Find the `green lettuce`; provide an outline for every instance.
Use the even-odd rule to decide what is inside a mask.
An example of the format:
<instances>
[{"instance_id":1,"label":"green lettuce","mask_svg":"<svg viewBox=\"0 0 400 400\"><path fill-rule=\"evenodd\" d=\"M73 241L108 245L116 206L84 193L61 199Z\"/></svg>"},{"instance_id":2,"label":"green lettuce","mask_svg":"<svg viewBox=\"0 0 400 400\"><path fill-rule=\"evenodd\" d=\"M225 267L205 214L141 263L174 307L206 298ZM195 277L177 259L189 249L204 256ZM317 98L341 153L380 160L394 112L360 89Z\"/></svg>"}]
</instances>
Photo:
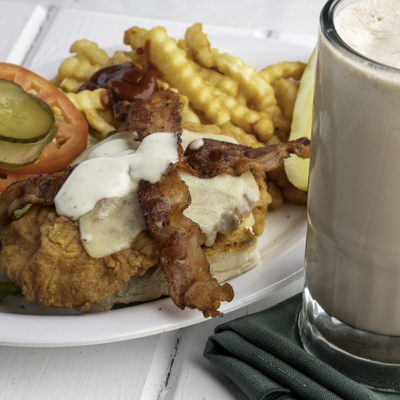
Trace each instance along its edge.
<instances>
[{"instance_id":1,"label":"green lettuce","mask_svg":"<svg viewBox=\"0 0 400 400\"><path fill-rule=\"evenodd\" d=\"M13 216L13 220L19 219L23 215L26 213L31 206L31 204L27 204L24 208L15 211Z\"/></svg>"},{"instance_id":2,"label":"green lettuce","mask_svg":"<svg viewBox=\"0 0 400 400\"><path fill-rule=\"evenodd\" d=\"M21 294L22 292L21 288L20 288L13 283L13 282L8 281L6 282L0 282L0 301L5 297L11 294Z\"/></svg>"},{"instance_id":3,"label":"green lettuce","mask_svg":"<svg viewBox=\"0 0 400 400\"><path fill-rule=\"evenodd\" d=\"M99 141L95 138L89 133L88 136L87 144L87 148L89 148L98 143Z\"/></svg>"}]
</instances>

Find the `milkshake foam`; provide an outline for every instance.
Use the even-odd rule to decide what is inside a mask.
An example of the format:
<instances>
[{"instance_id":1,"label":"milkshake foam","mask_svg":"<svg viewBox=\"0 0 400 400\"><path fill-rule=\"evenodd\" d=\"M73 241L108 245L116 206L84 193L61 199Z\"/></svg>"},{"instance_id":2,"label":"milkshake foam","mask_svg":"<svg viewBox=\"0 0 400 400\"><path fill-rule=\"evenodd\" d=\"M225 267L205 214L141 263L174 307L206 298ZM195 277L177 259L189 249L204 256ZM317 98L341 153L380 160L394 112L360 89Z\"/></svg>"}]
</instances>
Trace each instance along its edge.
<instances>
[{"instance_id":1,"label":"milkshake foam","mask_svg":"<svg viewBox=\"0 0 400 400\"><path fill-rule=\"evenodd\" d=\"M335 18L334 24L337 31L342 40L352 48L361 54L371 59L392 67L400 68L400 2L397 0L363 0L352 4L343 9Z\"/></svg>"}]
</instances>

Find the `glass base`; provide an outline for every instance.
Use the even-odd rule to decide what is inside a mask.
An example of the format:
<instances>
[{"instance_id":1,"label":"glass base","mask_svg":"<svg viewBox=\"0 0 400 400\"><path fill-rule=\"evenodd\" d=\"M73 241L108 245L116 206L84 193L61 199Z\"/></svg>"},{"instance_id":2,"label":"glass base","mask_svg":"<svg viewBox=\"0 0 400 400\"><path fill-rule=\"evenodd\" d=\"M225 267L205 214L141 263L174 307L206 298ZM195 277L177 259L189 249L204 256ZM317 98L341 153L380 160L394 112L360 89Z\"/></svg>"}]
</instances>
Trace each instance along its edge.
<instances>
[{"instance_id":1,"label":"glass base","mask_svg":"<svg viewBox=\"0 0 400 400\"><path fill-rule=\"evenodd\" d=\"M354 328L340 321L326 313L323 309L312 297L306 285L303 294L303 303L298 322L300 335L304 348L310 353L356 381L360 382L373 389L383 391L400 393L400 336L388 336L377 334Z\"/></svg>"}]
</instances>

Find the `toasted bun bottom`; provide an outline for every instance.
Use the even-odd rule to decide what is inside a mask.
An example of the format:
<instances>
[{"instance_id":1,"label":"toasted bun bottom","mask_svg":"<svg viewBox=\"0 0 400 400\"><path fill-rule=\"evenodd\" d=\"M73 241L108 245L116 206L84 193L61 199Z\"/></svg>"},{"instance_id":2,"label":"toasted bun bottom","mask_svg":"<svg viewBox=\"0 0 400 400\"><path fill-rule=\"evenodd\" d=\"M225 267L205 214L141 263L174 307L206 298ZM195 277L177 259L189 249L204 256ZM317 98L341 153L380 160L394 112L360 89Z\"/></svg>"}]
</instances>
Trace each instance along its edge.
<instances>
[{"instance_id":1,"label":"toasted bun bottom","mask_svg":"<svg viewBox=\"0 0 400 400\"><path fill-rule=\"evenodd\" d=\"M210 264L210 271L214 278L220 283L246 272L258 265L260 256L255 235L247 228L243 226L228 236L222 235L218 235L213 247L205 248L205 253ZM157 299L163 296L168 296L168 285L163 272L160 266L156 265L151 268L142 276L135 275L119 290L109 297L100 301L93 303L89 311L94 312L110 310L114 305L141 302L145 302Z\"/></svg>"}]
</instances>

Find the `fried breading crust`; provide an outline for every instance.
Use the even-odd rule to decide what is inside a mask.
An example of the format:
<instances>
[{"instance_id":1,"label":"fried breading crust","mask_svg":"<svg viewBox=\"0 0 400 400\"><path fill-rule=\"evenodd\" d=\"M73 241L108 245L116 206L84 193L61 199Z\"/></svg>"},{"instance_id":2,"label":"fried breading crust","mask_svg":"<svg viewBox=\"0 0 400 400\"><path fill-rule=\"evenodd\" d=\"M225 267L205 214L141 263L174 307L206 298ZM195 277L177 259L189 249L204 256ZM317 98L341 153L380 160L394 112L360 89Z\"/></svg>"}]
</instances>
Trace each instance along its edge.
<instances>
[{"instance_id":1,"label":"fried breading crust","mask_svg":"<svg viewBox=\"0 0 400 400\"><path fill-rule=\"evenodd\" d=\"M0 235L0 239L3 247L0 258L1 267L11 280L21 286L24 295L30 302L47 307L65 307L72 308L79 307L83 311L88 310L93 302L106 298L119 289L134 275L142 275L157 262L162 245L146 231L141 232L132 243L131 248L119 251L106 257L95 259L88 256L81 243L77 222L72 221L66 217L59 217L53 207L46 207L35 205L20 219L12 222Z\"/></svg>"},{"instance_id":2,"label":"fried breading crust","mask_svg":"<svg viewBox=\"0 0 400 400\"><path fill-rule=\"evenodd\" d=\"M265 172L257 169L252 169L251 171L258 185L260 193L260 199L256 207L251 211L255 219L255 222L253 226L253 232L258 236L262 234L264 230L266 218L268 213L268 205L272 202L272 198L267 189L266 174Z\"/></svg>"}]
</instances>

